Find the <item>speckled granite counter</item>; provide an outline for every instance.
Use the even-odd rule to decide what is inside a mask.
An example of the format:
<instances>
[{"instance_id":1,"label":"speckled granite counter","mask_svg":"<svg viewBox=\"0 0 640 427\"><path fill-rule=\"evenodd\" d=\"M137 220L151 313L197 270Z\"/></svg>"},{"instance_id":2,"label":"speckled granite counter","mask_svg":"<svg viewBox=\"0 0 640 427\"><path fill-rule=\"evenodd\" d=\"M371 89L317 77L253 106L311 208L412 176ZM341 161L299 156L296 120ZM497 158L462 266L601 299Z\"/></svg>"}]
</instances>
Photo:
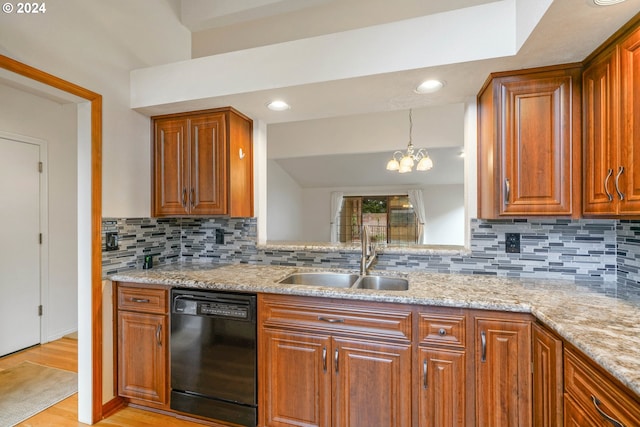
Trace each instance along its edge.
<instances>
[{"instance_id":1,"label":"speckled granite counter","mask_svg":"<svg viewBox=\"0 0 640 427\"><path fill-rule=\"evenodd\" d=\"M640 396L640 305L627 301L602 295L570 282L543 280L524 280L468 275L453 275L418 272L396 273L409 279L409 291L380 291L360 289L344 289L297 285L284 285L276 282L295 271L313 271L318 269L279 266L241 265L214 266L194 263L163 266L155 269L122 273L109 277L115 281L126 281L198 288L341 298L374 301L498 310L518 312L530 312L561 336L581 350Z\"/></svg>"}]
</instances>

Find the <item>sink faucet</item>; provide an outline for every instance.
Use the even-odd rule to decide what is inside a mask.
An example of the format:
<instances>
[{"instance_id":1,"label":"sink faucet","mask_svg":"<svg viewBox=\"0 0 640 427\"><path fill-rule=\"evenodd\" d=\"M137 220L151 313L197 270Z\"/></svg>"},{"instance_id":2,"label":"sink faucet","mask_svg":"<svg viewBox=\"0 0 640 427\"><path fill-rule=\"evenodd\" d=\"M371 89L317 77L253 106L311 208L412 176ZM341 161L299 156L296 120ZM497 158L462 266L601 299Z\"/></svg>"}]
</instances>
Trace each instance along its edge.
<instances>
[{"instance_id":1,"label":"sink faucet","mask_svg":"<svg viewBox=\"0 0 640 427\"><path fill-rule=\"evenodd\" d=\"M376 243L372 243L369 234L368 228L366 225L362 225L361 240L362 254L361 258L360 273L362 275L368 275L368 270L375 260L377 253L376 254L377 247Z\"/></svg>"}]
</instances>

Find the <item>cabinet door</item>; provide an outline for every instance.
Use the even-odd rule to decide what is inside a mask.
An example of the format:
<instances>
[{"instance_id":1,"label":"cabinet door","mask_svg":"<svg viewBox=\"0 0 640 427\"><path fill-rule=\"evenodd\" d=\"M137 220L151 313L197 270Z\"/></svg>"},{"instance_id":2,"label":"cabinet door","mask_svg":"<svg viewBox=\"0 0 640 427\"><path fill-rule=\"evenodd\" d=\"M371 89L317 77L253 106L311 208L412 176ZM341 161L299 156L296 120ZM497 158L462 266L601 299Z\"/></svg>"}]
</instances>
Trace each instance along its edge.
<instances>
[{"instance_id":1,"label":"cabinet door","mask_svg":"<svg viewBox=\"0 0 640 427\"><path fill-rule=\"evenodd\" d=\"M429 348L421 348L419 352L420 373L419 410L419 427L466 427L466 360L464 351Z\"/></svg>"},{"instance_id":2,"label":"cabinet door","mask_svg":"<svg viewBox=\"0 0 640 427\"><path fill-rule=\"evenodd\" d=\"M188 197L190 208L190 213L196 215L218 215L227 213L227 190L226 131L224 113L218 113L194 117L190 119L190 176L191 180Z\"/></svg>"},{"instance_id":3,"label":"cabinet door","mask_svg":"<svg viewBox=\"0 0 640 427\"><path fill-rule=\"evenodd\" d=\"M153 403L168 404L168 373L168 345L167 316L134 312L118 311L118 390L120 396L147 401Z\"/></svg>"},{"instance_id":4,"label":"cabinet door","mask_svg":"<svg viewBox=\"0 0 640 427\"><path fill-rule=\"evenodd\" d=\"M617 172L617 161L615 152L617 143L617 103L615 99L617 93L614 89L616 64L615 50L592 64L586 69L583 76L584 146L584 162L583 213L591 215L606 214L615 214L617 210L617 196L615 192L615 180Z\"/></svg>"},{"instance_id":5,"label":"cabinet door","mask_svg":"<svg viewBox=\"0 0 640 427\"><path fill-rule=\"evenodd\" d=\"M620 195L621 199L619 203L619 213L623 215L640 214L640 29L638 29L621 43L619 49L620 79L621 132L620 139L620 161L618 166Z\"/></svg>"},{"instance_id":6,"label":"cabinet door","mask_svg":"<svg viewBox=\"0 0 640 427\"><path fill-rule=\"evenodd\" d=\"M554 336L535 323L532 328L533 352L533 427L563 427L563 346L562 341Z\"/></svg>"},{"instance_id":7,"label":"cabinet door","mask_svg":"<svg viewBox=\"0 0 640 427\"><path fill-rule=\"evenodd\" d=\"M263 335L263 357L260 361L263 365L261 379L262 398L260 414L261 425L270 427L293 426L318 426L327 427L331 423L331 380L332 364L330 360L331 348L331 341L328 337L270 330L264 330Z\"/></svg>"},{"instance_id":8,"label":"cabinet door","mask_svg":"<svg viewBox=\"0 0 640 427\"><path fill-rule=\"evenodd\" d=\"M580 190L572 191L572 186L577 184L574 180L574 168L579 168L578 162L573 162L574 151L580 148L579 114L574 114L574 108L579 109L579 89L573 87L577 80L570 75L535 76L503 81L499 84L501 117L500 139L502 200L501 215L572 215L574 198L579 196Z\"/></svg>"},{"instance_id":9,"label":"cabinet door","mask_svg":"<svg viewBox=\"0 0 640 427\"><path fill-rule=\"evenodd\" d=\"M532 426L531 415L532 400L531 393L531 341L530 322L480 318L476 318L476 417L478 426L505 427L528 427Z\"/></svg>"},{"instance_id":10,"label":"cabinet door","mask_svg":"<svg viewBox=\"0 0 640 427\"><path fill-rule=\"evenodd\" d=\"M392 427L411 426L411 345L364 342L339 338L334 338L334 352L332 356L334 375L334 410L332 427L379 426Z\"/></svg>"},{"instance_id":11,"label":"cabinet door","mask_svg":"<svg viewBox=\"0 0 640 427\"><path fill-rule=\"evenodd\" d=\"M188 213L189 172L187 130L187 121L182 119L163 119L155 121L154 132L153 210L152 215L157 216L182 215Z\"/></svg>"}]
</instances>

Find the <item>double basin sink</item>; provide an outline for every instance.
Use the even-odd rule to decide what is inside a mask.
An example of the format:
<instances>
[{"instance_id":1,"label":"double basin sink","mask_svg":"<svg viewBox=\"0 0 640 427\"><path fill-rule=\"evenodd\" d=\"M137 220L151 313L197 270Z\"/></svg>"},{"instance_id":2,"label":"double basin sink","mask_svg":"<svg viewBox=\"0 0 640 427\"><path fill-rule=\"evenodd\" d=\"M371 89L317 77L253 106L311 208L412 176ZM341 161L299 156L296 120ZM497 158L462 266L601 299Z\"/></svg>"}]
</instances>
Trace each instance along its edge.
<instances>
[{"instance_id":1,"label":"double basin sink","mask_svg":"<svg viewBox=\"0 0 640 427\"><path fill-rule=\"evenodd\" d=\"M392 291L404 291L408 290L408 280L404 278L372 275L362 275L346 273L326 272L306 272L290 274L278 283L287 284L328 287L339 288L366 289Z\"/></svg>"}]
</instances>

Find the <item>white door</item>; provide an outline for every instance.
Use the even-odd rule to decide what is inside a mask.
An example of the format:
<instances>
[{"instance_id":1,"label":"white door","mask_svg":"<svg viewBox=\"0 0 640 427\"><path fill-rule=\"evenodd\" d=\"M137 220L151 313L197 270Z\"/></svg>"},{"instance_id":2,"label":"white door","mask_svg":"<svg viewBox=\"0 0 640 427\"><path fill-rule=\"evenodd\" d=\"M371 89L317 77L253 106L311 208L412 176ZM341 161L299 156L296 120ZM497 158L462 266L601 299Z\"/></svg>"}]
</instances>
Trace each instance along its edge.
<instances>
[{"instance_id":1,"label":"white door","mask_svg":"<svg viewBox=\"0 0 640 427\"><path fill-rule=\"evenodd\" d=\"M40 160L40 147L35 144L20 142L0 137L0 356L40 343L41 318L38 311L41 298L40 276L41 266L40 241L40 174L38 167Z\"/></svg>"}]
</instances>

